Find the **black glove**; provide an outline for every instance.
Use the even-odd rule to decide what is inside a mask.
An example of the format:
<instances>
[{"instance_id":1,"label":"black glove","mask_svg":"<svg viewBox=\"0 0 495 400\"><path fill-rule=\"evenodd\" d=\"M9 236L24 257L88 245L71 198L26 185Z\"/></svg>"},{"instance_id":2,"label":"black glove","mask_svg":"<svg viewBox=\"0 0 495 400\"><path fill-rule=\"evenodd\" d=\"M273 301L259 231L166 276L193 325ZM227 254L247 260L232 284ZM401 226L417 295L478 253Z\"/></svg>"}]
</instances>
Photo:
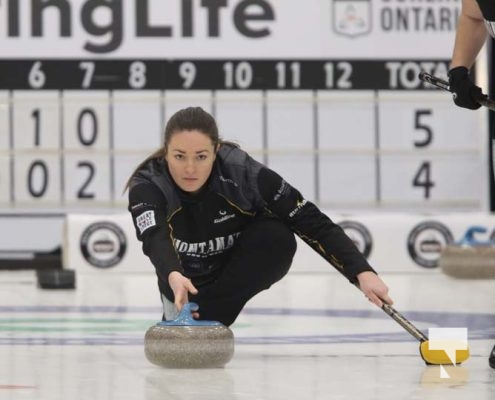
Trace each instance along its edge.
<instances>
[{"instance_id":1,"label":"black glove","mask_svg":"<svg viewBox=\"0 0 495 400\"><path fill-rule=\"evenodd\" d=\"M473 110L480 108L481 104L475 99L480 99L484 97L481 88L475 85L471 80L469 76L468 69L465 67L461 66L451 69L448 74L450 89L453 94L453 98L454 102L457 106Z\"/></svg>"}]
</instances>

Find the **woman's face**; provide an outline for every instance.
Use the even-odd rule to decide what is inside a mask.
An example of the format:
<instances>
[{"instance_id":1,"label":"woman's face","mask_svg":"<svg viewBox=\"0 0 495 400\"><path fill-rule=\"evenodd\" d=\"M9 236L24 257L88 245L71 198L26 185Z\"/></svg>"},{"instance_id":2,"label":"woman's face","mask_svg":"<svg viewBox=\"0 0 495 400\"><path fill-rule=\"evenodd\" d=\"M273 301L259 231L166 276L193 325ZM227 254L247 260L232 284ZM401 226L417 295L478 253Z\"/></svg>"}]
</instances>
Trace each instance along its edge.
<instances>
[{"instance_id":1,"label":"woman's face","mask_svg":"<svg viewBox=\"0 0 495 400\"><path fill-rule=\"evenodd\" d=\"M169 171L176 184L184 191L192 193L198 192L208 179L210 175L216 156L216 152L213 144L210 138L205 134L196 130L190 131L182 131L174 133L171 137L169 141L165 158L168 164Z\"/></svg>"}]
</instances>

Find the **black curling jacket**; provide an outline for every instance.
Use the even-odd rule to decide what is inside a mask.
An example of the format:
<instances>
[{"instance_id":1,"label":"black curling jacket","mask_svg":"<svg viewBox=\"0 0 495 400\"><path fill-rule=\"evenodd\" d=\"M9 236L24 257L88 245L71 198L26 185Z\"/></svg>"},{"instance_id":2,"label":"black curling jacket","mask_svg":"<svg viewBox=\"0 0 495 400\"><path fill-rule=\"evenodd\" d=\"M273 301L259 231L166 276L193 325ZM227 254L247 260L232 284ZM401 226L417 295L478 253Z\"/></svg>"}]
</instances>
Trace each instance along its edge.
<instances>
[{"instance_id":1,"label":"black curling jacket","mask_svg":"<svg viewBox=\"0 0 495 400\"><path fill-rule=\"evenodd\" d=\"M476 0L479 6L483 16L488 33L495 39L495 2L492 0Z\"/></svg>"},{"instance_id":2,"label":"black curling jacket","mask_svg":"<svg viewBox=\"0 0 495 400\"><path fill-rule=\"evenodd\" d=\"M373 271L369 264L341 228L333 222L312 203L304 199L300 193L276 173L255 160L234 144L223 143L219 149L210 177L201 192L193 195L182 191L174 182L168 171L165 159L152 159L136 172L129 184L129 208L136 230L137 237L142 243L143 251L150 259L156 270L160 289L164 293L168 283L168 276L171 271L178 271L192 279L193 284L199 286L214 279L221 270L231 249L247 224L259 215L267 215L278 218L351 281L356 283L356 275L364 271Z\"/></svg>"}]
</instances>

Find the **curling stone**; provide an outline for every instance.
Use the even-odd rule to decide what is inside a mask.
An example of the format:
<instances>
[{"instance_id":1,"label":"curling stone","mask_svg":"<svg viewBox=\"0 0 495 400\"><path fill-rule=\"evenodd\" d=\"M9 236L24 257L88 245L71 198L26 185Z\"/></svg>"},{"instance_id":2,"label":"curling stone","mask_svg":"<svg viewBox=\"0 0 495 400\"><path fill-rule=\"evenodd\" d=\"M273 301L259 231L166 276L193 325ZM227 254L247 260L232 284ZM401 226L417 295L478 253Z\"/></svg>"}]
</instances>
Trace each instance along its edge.
<instances>
[{"instance_id":1,"label":"curling stone","mask_svg":"<svg viewBox=\"0 0 495 400\"><path fill-rule=\"evenodd\" d=\"M174 368L213 368L222 367L232 359L234 352L234 337L232 331L220 322L212 321L195 320L192 316L192 312L196 311L200 308L194 303L187 303L183 307L177 318L171 321L162 321L149 328L145 335L145 355L150 362L161 367Z\"/></svg>"},{"instance_id":2,"label":"curling stone","mask_svg":"<svg viewBox=\"0 0 495 400\"><path fill-rule=\"evenodd\" d=\"M468 229L462 239L458 242L447 246L442 250L439 260L439 266L445 274L456 278L467 279L495 279L495 241L480 242L474 237L475 233L485 233L486 229L480 226L476 226Z\"/></svg>"},{"instance_id":3,"label":"curling stone","mask_svg":"<svg viewBox=\"0 0 495 400\"><path fill-rule=\"evenodd\" d=\"M74 270L66 269L42 269L36 271L37 277L37 284L39 288L46 289L75 289L76 285L76 279Z\"/></svg>"}]
</instances>

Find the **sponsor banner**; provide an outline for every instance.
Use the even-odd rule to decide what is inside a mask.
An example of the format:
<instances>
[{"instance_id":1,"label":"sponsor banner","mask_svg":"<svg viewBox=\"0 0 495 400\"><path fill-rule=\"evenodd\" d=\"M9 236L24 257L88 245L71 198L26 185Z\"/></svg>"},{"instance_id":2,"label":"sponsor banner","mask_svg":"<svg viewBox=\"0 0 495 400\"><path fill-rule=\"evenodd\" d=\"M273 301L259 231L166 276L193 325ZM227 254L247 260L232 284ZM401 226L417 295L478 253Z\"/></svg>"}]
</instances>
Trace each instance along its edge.
<instances>
[{"instance_id":1,"label":"sponsor banner","mask_svg":"<svg viewBox=\"0 0 495 400\"><path fill-rule=\"evenodd\" d=\"M444 247L462 242L468 236L471 242L482 243L489 243L495 239L495 215L481 213L468 213L433 215L424 215L395 213L379 214L334 215L328 213L331 219L340 225L345 232L378 272L416 272L437 273L438 269L438 260ZM128 214L107 216L97 215L83 215L71 214L66 219L66 242L63 249L64 257L64 267L83 272L143 272L154 273L154 269L147 257L142 254L141 244L136 238L135 229ZM325 260L298 238L298 248L291 271L304 272L319 272L334 271Z\"/></svg>"},{"instance_id":2,"label":"sponsor banner","mask_svg":"<svg viewBox=\"0 0 495 400\"><path fill-rule=\"evenodd\" d=\"M1 57L56 57L62 54L66 57L96 56L169 58L178 57L210 58L215 57L289 57L297 54L301 57L402 58L450 56L462 0L428 0L304 0L226 0L220 1L162 0L52 0L48 2L38 1L3 0L0 4L0 38Z\"/></svg>"}]
</instances>

